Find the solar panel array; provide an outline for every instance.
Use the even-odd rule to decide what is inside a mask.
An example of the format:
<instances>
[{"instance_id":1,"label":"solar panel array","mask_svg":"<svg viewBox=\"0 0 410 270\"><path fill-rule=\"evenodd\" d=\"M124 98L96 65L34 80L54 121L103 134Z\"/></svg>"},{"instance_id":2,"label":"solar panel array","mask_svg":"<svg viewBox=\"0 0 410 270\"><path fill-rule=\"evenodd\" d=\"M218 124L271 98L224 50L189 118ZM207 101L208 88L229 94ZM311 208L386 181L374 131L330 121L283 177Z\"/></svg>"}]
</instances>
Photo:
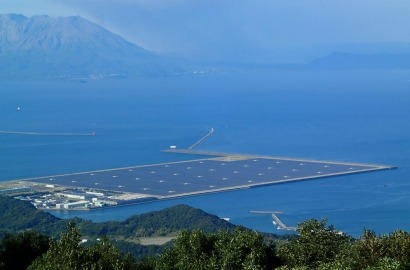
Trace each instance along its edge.
<instances>
[{"instance_id":1,"label":"solar panel array","mask_svg":"<svg viewBox=\"0 0 410 270\"><path fill-rule=\"evenodd\" d=\"M219 158L213 158L161 164L131 167L107 170L30 179L30 181L56 185L79 187L94 189L136 193L152 195L160 198L165 197L179 196L254 186L309 179L377 170L386 169L386 167L358 164L352 164L317 161L295 160L265 157L248 157L232 158L227 157Z\"/></svg>"}]
</instances>

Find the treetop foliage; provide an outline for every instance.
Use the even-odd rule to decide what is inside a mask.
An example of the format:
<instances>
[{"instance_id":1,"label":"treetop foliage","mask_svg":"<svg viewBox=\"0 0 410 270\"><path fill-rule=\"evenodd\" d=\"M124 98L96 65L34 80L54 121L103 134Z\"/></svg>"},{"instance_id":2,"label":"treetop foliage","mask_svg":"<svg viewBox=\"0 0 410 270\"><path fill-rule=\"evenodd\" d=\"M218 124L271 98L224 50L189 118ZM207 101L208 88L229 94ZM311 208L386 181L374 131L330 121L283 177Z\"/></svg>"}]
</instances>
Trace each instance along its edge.
<instances>
[{"instance_id":1,"label":"treetop foliage","mask_svg":"<svg viewBox=\"0 0 410 270\"><path fill-rule=\"evenodd\" d=\"M52 241L47 252L33 262L28 269L31 270L53 270L57 269L64 270L92 270L96 269L103 270L109 270L136 269L136 264L134 260L126 255L123 255L105 238L100 242L89 247L85 247L81 245L81 235L78 230L71 222L68 227L67 232L63 233L58 241Z\"/></svg>"},{"instance_id":2,"label":"treetop foliage","mask_svg":"<svg viewBox=\"0 0 410 270\"><path fill-rule=\"evenodd\" d=\"M214 234L209 235L199 230L181 232L177 238L173 247L169 249L159 257L156 265L156 269L172 270L205 269L228 269L271 269L278 264L278 259L276 256L274 244L265 244L261 235L256 232L241 228L236 228L234 232L226 231L220 231Z\"/></svg>"},{"instance_id":3,"label":"treetop foliage","mask_svg":"<svg viewBox=\"0 0 410 270\"><path fill-rule=\"evenodd\" d=\"M313 219L298 224L298 236L269 243L260 233L244 228L227 226L222 230L212 231L214 217L186 206L179 206L175 208L133 217L124 222L109 222L98 228L110 231L122 232L126 235L136 234L141 226L155 226L163 232L176 230L180 227L172 223L171 229L166 227L167 221L177 219L174 215L178 214L189 221L181 221L177 224L201 224L208 229L180 230L173 244L158 256L146 257L138 261L131 254L122 254L110 239L100 236L101 240L90 244L82 244L80 228L90 230L94 227L93 223L77 219L77 225L70 221L57 240L51 239L34 231L24 231L17 234L5 233L0 234L0 270L10 269L51 270L81 269L122 270L134 269L151 270L186 270L191 269L208 270L229 269L242 270L271 269L288 270L292 269L305 270L315 269L320 270L410 270L410 233L398 230L386 235L377 236L374 231L366 229L358 240L334 229L325 219L320 221ZM10 215L10 203L5 203L3 216ZM19 210L26 211L27 206L18 203ZM205 222L195 221L195 217L204 217ZM62 226L62 221L57 218L55 224ZM129 245L127 250L132 252L133 246ZM4 220L0 219L0 224L5 224ZM37 218L38 224L44 224ZM145 231L148 235L152 232Z\"/></svg>"}]
</instances>

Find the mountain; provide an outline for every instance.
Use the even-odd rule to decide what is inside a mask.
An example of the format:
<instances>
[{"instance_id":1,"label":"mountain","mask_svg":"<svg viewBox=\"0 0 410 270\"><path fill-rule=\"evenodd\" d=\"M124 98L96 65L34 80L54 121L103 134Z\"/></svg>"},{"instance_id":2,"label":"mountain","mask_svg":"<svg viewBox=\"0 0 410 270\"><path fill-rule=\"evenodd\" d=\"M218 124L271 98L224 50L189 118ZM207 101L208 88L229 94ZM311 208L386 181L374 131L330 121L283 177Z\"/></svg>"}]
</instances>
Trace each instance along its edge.
<instances>
[{"instance_id":1,"label":"mountain","mask_svg":"<svg viewBox=\"0 0 410 270\"><path fill-rule=\"evenodd\" d=\"M146 246L138 243L140 238L168 236L175 236L182 230L187 230L200 229L206 232L215 232L219 230L233 230L236 226L216 216L186 205L178 205L164 209L139 215L134 215L123 221L111 221L96 223L78 218L68 219L67 220L58 218L48 213L37 209L29 202L20 200L6 196L0 195L0 239L8 233L16 233L28 230L34 230L44 235L54 237L58 237L62 232L66 231L68 225L71 221L78 227L83 237L94 241L98 238L104 235L114 242L117 247L124 252L131 252L134 256L139 257L146 255L154 255L163 251L167 246L167 244L162 246ZM275 236L265 234L266 239L270 239Z\"/></svg>"},{"instance_id":2,"label":"mountain","mask_svg":"<svg viewBox=\"0 0 410 270\"><path fill-rule=\"evenodd\" d=\"M0 195L0 231L17 232L25 230L30 228L37 227L41 228L49 226L51 224L56 224L62 220L48 213L46 213L35 208L30 202L26 201L22 201L12 198L6 196Z\"/></svg>"},{"instance_id":3,"label":"mountain","mask_svg":"<svg viewBox=\"0 0 410 270\"><path fill-rule=\"evenodd\" d=\"M410 53L382 53L360 54L340 52L334 52L324 57L315 59L307 64L307 68L312 69L410 69Z\"/></svg>"},{"instance_id":4,"label":"mountain","mask_svg":"<svg viewBox=\"0 0 410 270\"><path fill-rule=\"evenodd\" d=\"M212 214L207 213L201 210L185 205L177 205L172 207L139 215L134 215L123 222L119 222L118 225L127 228L127 232L123 231L120 235L130 237L137 235L144 236L162 236L175 235L175 233L185 229L200 229L207 232L215 232L219 230L225 230L234 229L236 226ZM107 228L113 224L111 221L107 223L99 223Z\"/></svg>"},{"instance_id":5,"label":"mountain","mask_svg":"<svg viewBox=\"0 0 410 270\"><path fill-rule=\"evenodd\" d=\"M164 209L139 215L134 215L123 221L109 221L96 223L78 218L65 220L55 217L49 213L36 209L29 201L23 201L5 196L0 195L0 231L17 232L29 229L33 229L50 236L57 236L60 232L64 231L70 221L74 222L80 229L83 234L90 237L98 237L101 235L106 235L114 238L118 237L125 238L136 237L163 236L169 236L177 234L181 230L201 229L207 232L215 232L219 230L234 229L236 226L216 216L186 205L178 205Z\"/></svg>"},{"instance_id":6,"label":"mountain","mask_svg":"<svg viewBox=\"0 0 410 270\"><path fill-rule=\"evenodd\" d=\"M98 25L78 16L64 17L35 16L29 18L22 15L12 14L0 15L0 77L23 78L78 78L85 77L89 78L135 76L158 75L171 74L179 71L175 66L159 56L125 40L119 36L112 33Z\"/></svg>"}]
</instances>

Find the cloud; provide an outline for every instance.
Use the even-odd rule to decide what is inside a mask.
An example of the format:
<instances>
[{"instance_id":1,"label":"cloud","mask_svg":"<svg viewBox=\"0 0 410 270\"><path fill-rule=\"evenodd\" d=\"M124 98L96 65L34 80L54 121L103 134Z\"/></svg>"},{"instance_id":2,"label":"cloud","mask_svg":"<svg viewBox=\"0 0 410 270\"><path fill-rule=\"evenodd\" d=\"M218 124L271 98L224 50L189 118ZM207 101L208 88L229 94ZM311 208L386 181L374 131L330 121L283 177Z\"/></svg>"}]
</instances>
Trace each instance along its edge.
<instances>
[{"instance_id":1,"label":"cloud","mask_svg":"<svg viewBox=\"0 0 410 270\"><path fill-rule=\"evenodd\" d=\"M34 1L30 0L0 0L0 13L4 14L5 13L19 13L27 16L42 15L67 16L72 15L76 11L58 3L60 1L46 0L38 0Z\"/></svg>"}]
</instances>

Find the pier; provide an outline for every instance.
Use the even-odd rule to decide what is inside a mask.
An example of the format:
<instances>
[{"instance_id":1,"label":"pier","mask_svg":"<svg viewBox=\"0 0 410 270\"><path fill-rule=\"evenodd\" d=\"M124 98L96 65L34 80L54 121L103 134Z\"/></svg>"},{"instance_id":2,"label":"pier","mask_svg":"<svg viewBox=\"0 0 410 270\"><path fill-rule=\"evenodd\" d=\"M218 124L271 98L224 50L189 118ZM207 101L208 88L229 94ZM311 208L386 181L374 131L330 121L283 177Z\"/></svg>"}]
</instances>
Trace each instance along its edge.
<instances>
[{"instance_id":1,"label":"pier","mask_svg":"<svg viewBox=\"0 0 410 270\"><path fill-rule=\"evenodd\" d=\"M273 220L272 222L273 224L278 226L278 229L281 229L291 231L297 231L297 228L295 227L289 227L284 224L277 216L279 214L283 214L283 212L275 211L250 211L250 213L257 214L269 214L272 216Z\"/></svg>"},{"instance_id":2,"label":"pier","mask_svg":"<svg viewBox=\"0 0 410 270\"><path fill-rule=\"evenodd\" d=\"M210 136L214 133L214 129L212 127L211 130L204 136L197 141L192 145L189 147L187 148L190 150L192 149L201 143Z\"/></svg>"}]
</instances>

